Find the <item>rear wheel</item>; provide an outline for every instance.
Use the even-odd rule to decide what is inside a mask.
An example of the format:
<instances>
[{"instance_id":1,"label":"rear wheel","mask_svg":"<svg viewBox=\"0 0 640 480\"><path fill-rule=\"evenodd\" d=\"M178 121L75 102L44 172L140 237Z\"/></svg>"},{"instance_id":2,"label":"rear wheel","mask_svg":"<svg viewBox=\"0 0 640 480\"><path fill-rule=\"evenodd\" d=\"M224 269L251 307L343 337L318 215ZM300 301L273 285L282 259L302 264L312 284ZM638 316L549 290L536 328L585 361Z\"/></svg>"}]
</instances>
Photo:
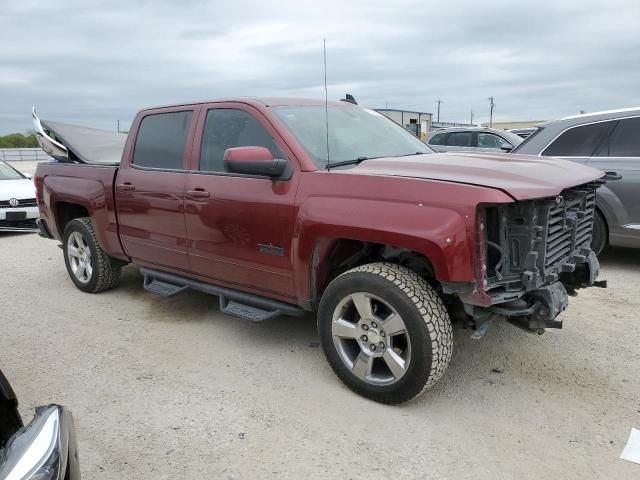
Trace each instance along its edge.
<instances>
[{"instance_id":1,"label":"rear wheel","mask_svg":"<svg viewBox=\"0 0 640 480\"><path fill-rule=\"evenodd\" d=\"M430 285L413 271L395 264L375 263L355 268L339 276L328 286L321 300L318 315L318 327L324 352L335 373L349 388L366 397L384 403L395 404L408 401L423 393L441 377L450 361L453 343L450 319L442 301Z\"/></svg>"},{"instance_id":2,"label":"rear wheel","mask_svg":"<svg viewBox=\"0 0 640 480\"><path fill-rule=\"evenodd\" d=\"M89 218L84 217L74 219L67 224L63 239L63 248L65 263L70 277L76 287L85 292L96 293L112 288L117 285L120 277L121 267L107 255L98 243L93 226Z\"/></svg>"},{"instance_id":3,"label":"rear wheel","mask_svg":"<svg viewBox=\"0 0 640 480\"><path fill-rule=\"evenodd\" d=\"M605 220L603 216L600 212L596 211L594 214L593 233L591 245L591 249L598 255L603 251L607 243L608 233L607 225Z\"/></svg>"}]
</instances>

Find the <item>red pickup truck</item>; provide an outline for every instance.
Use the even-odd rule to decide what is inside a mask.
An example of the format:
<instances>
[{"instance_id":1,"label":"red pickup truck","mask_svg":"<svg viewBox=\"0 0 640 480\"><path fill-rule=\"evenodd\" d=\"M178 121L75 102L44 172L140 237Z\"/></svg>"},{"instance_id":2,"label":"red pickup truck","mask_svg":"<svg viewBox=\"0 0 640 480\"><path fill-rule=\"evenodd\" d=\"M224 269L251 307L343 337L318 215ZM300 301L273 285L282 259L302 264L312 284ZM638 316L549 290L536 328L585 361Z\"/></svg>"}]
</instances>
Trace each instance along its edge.
<instances>
[{"instance_id":1,"label":"red pickup truck","mask_svg":"<svg viewBox=\"0 0 640 480\"><path fill-rule=\"evenodd\" d=\"M280 314L297 315L316 311L320 341L330 365L345 384L362 395L386 403L401 403L417 396L440 379L449 362L453 344L451 320L459 320L481 334L493 320L507 320L532 333L562 326L558 317L578 288L595 285L600 264L590 248L596 192L602 172L562 160L510 155L438 154L398 125L378 113L347 102L267 98L242 98L147 109L138 113L126 138L61 124L33 119L42 146L59 161L39 165L35 176L41 235L61 241L69 277L80 290L93 293L115 287L122 267L130 263L140 266L146 290L170 296L188 288L218 295L222 312L259 322Z\"/></svg>"}]
</instances>

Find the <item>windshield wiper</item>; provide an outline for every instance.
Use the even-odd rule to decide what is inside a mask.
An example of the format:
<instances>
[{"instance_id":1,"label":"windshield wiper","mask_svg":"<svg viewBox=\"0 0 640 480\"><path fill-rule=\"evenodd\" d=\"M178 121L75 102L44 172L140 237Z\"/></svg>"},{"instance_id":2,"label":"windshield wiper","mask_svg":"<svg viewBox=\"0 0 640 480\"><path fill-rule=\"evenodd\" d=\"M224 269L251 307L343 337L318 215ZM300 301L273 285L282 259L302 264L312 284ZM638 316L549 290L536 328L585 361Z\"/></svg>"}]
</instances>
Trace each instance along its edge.
<instances>
[{"instance_id":1,"label":"windshield wiper","mask_svg":"<svg viewBox=\"0 0 640 480\"><path fill-rule=\"evenodd\" d=\"M411 156L427 154L430 152L413 152L415 153L411 153L402 155L398 155L395 157L402 157Z\"/></svg>"},{"instance_id":2,"label":"windshield wiper","mask_svg":"<svg viewBox=\"0 0 640 480\"><path fill-rule=\"evenodd\" d=\"M382 158L380 157L370 157L362 156L355 159L348 160L337 162L332 162L327 164L327 169L332 169L330 168L336 167L352 165L356 165L362 162L363 161L375 158Z\"/></svg>"},{"instance_id":3,"label":"windshield wiper","mask_svg":"<svg viewBox=\"0 0 640 480\"><path fill-rule=\"evenodd\" d=\"M327 164L327 169L330 169L334 167L346 166L351 165L356 165L366 160L381 158L396 158L410 156L418 155L427 154L427 152L414 152L408 154L398 155L380 156L372 157L362 156L355 159L348 160L337 162L332 162Z\"/></svg>"}]
</instances>

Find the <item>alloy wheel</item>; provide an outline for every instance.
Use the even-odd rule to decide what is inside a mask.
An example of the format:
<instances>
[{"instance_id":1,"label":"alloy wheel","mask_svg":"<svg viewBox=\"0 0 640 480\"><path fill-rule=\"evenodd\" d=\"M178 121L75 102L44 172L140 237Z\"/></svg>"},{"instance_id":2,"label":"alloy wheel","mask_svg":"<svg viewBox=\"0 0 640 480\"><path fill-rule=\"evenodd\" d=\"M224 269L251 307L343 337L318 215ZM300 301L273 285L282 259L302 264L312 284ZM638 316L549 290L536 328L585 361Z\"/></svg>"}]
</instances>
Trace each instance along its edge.
<instances>
[{"instance_id":1,"label":"alloy wheel","mask_svg":"<svg viewBox=\"0 0 640 480\"><path fill-rule=\"evenodd\" d=\"M73 273L77 280L84 284L88 283L91 279L93 271L93 267L91 261L91 252L87 242L80 232L75 231L69 235L67 245L67 252L70 266Z\"/></svg>"},{"instance_id":2,"label":"alloy wheel","mask_svg":"<svg viewBox=\"0 0 640 480\"><path fill-rule=\"evenodd\" d=\"M374 385L390 385L401 379L408 369L411 359L411 348L408 332L404 321L398 312L389 303L377 296L366 292L356 292L345 297L336 307L333 314L331 329L334 345L341 359L354 376L365 382Z\"/></svg>"}]
</instances>

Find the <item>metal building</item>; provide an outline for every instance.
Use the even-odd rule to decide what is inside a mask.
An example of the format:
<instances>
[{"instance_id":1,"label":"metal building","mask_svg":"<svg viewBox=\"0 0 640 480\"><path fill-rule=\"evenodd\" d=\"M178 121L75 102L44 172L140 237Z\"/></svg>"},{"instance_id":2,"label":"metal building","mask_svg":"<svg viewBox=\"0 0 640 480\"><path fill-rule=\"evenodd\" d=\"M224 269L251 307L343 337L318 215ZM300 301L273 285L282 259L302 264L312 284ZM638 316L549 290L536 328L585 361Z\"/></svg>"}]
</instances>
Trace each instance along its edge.
<instances>
[{"instance_id":1,"label":"metal building","mask_svg":"<svg viewBox=\"0 0 640 480\"><path fill-rule=\"evenodd\" d=\"M404 110L392 109L383 108L385 109L374 109L405 128L419 138L423 140L432 128L433 113Z\"/></svg>"}]
</instances>

